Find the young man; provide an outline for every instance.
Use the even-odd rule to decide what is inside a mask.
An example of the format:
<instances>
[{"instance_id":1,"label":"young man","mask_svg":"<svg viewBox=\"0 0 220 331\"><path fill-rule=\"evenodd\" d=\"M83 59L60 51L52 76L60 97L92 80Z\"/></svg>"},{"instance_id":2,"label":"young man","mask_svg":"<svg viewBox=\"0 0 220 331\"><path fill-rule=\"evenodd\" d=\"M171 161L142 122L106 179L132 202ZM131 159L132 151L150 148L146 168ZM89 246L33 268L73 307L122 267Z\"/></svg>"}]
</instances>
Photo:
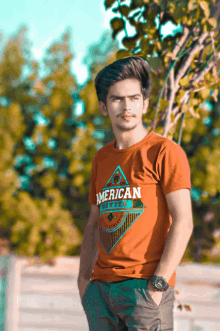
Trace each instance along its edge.
<instances>
[{"instance_id":1,"label":"young man","mask_svg":"<svg viewBox=\"0 0 220 331\"><path fill-rule=\"evenodd\" d=\"M81 301L88 320L90 331L142 330L161 331L173 330L173 310L176 269L182 258L193 230L192 208L190 194L191 185L189 164L183 148L171 140L146 129L141 118L147 111L151 89L151 79L148 65L142 57L132 56L117 61L103 68L96 77L95 84L100 110L103 115L110 118L115 139L97 151L93 159L89 200L91 204L91 211L85 231L81 251L78 284Z\"/></svg>"}]
</instances>

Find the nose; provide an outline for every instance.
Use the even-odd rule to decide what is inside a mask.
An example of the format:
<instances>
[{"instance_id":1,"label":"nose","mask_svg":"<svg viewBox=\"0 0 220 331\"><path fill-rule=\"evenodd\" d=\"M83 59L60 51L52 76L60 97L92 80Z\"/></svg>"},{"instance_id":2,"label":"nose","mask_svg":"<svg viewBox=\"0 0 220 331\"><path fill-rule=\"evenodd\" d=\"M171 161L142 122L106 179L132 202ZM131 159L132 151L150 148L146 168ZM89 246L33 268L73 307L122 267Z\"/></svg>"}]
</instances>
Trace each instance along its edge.
<instances>
[{"instance_id":1,"label":"nose","mask_svg":"<svg viewBox=\"0 0 220 331\"><path fill-rule=\"evenodd\" d=\"M122 106L123 110L130 110L131 109L130 104L131 101L128 99L124 98L123 101Z\"/></svg>"}]
</instances>

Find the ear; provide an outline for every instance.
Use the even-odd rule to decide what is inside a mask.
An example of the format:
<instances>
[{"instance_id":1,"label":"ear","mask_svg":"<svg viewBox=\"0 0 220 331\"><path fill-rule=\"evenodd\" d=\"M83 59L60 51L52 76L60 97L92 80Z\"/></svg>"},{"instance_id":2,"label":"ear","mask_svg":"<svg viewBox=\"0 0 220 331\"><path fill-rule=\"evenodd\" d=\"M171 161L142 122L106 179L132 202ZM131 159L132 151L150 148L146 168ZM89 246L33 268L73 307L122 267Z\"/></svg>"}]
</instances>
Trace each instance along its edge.
<instances>
[{"instance_id":1,"label":"ear","mask_svg":"<svg viewBox=\"0 0 220 331\"><path fill-rule=\"evenodd\" d=\"M146 114L148 108L149 102L149 98L145 99L144 101L143 114Z\"/></svg>"},{"instance_id":2,"label":"ear","mask_svg":"<svg viewBox=\"0 0 220 331\"><path fill-rule=\"evenodd\" d=\"M108 113L106 105L103 103L105 102L99 101L98 104L99 109L103 115L104 116L108 116Z\"/></svg>"}]
</instances>

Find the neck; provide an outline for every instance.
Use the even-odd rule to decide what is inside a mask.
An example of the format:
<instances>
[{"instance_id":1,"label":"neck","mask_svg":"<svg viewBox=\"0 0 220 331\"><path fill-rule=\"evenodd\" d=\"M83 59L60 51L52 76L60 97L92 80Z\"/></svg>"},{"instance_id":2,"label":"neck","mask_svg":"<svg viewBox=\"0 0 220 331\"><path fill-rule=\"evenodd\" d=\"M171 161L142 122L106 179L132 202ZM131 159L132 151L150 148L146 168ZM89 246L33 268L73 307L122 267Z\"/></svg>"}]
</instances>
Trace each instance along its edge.
<instances>
[{"instance_id":1,"label":"neck","mask_svg":"<svg viewBox=\"0 0 220 331\"><path fill-rule=\"evenodd\" d=\"M142 128L136 128L131 134L130 130L129 132L125 132L121 134L115 134L116 141L115 148L118 149L124 149L130 147L144 139L148 134L149 133L148 129L143 126Z\"/></svg>"}]
</instances>

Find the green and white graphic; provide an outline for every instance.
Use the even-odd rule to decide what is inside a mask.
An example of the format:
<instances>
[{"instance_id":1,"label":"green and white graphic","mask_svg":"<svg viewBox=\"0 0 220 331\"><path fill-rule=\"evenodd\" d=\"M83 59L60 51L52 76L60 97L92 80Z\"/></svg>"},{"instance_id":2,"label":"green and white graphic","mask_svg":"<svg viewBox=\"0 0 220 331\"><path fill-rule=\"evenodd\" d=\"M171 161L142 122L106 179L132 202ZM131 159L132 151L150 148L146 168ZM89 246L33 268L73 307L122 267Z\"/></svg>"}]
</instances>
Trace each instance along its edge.
<instances>
[{"instance_id":1,"label":"green and white graphic","mask_svg":"<svg viewBox=\"0 0 220 331\"><path fill-rule=\"evenodd\" d=\"M99 237L103 247L108 254L109 254L128 230L145 210L146 206L142 203L141 198L141 187L133 187L131 188L125 175L120 166L117 166L113 173L103 188L102 191L97 194L97 203L100 204L100 214L101 220L99 223Z\"/></svg>"}]
</instances>

